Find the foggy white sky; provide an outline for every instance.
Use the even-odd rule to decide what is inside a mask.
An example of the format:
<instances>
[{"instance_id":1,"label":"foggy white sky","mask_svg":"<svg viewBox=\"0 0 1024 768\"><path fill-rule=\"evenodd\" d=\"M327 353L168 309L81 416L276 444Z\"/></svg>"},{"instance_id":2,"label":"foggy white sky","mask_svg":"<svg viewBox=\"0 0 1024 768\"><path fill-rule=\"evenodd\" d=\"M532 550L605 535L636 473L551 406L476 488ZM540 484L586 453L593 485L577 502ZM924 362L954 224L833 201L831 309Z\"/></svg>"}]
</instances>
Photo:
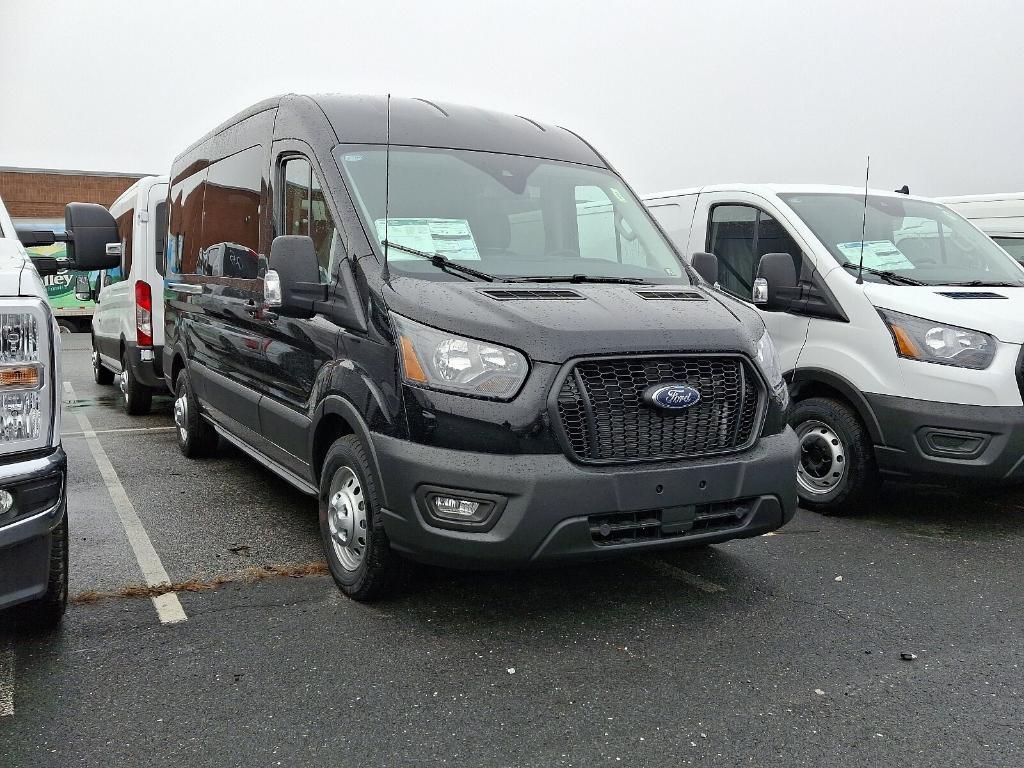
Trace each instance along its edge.
<instances>
[{"instance_id":1,"label":"foggy white sky","mask_svg":"<svg viewBox=\"0 0 1024 768\"><path fill-rule=\"evenodd\" d=\"M931 195L1024 190L1024 4L1010 0L848 0L671 2L431 0L416 2L263 2L0 0L0 165L166 173L175 154L216 124L259 99L281 92L387 93L458 102L522 114L575 129L597 146L640 193L728 180L862 184L865 154L872 154L872 186L889 190L907 182L915 193Z\"/></svg>"}]
</instances>

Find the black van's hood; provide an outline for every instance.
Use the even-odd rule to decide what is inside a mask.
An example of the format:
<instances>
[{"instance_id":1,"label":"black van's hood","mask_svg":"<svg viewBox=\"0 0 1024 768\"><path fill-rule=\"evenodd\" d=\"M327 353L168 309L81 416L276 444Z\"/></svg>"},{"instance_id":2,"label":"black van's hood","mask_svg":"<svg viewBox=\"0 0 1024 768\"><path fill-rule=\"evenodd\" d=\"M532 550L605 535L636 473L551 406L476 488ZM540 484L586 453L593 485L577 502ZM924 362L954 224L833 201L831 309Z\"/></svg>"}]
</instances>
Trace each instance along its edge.
<instances>
[{"instance_id":1,"label":"black van's hood","mask_svg":"<svg viewBox=\"0 0 1024 768\"><path fill-rule=\"evenodd\" d=\"M524 284L440 281L393 277L384 294L388 307L399 314L432 327L520 349L532 360L559 364L578 356L624 353L703 351L738 351L753 356L757 340L765 330L756 312L712 291L681 285L639 286L619 284ZM506 290L573 291L583 298L497 300L485 292ZM638 295L637 291L683 291L701 294L700 300L649 300Z\"/></svg>"}]
</instances>

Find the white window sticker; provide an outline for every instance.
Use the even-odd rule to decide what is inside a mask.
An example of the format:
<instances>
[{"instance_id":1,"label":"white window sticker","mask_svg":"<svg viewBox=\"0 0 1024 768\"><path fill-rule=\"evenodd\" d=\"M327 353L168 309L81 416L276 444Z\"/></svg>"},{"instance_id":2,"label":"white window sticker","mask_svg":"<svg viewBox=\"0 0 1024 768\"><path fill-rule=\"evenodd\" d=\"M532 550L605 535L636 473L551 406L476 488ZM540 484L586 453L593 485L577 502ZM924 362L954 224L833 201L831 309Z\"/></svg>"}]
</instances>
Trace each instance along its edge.
<instances>
[{"instance_id":1,"label":"white window sticker","mask_svg":"<svg viewBox=\"0 0 1024 768\"><path fill-rule=\"evenodd\" d=\"M914 265L896 246L892 241L887 240L863 241L863 266L876 270L886 271L914 269ZM860 263L862 242L858 241L853 242L840 243L836 246L849 262L856 264Z\"/></svg>"},{"instance_id":2,"label":"white window sticker","mask_svg":"<svg viewBox=\"0 0 1024 768\"><path fill-rule=\"evenodd\" d=\"M401 245L431 254L439 254L454 261L479 261L481 258L468 221L464 219L422 218L389 218L387 220L387 238L391 244ZM417 256L396 249L389 252L388 260L417 260ZM374 220L378 237L382 242L385 238L385 218Z\"/></svg>"}]
</instances>

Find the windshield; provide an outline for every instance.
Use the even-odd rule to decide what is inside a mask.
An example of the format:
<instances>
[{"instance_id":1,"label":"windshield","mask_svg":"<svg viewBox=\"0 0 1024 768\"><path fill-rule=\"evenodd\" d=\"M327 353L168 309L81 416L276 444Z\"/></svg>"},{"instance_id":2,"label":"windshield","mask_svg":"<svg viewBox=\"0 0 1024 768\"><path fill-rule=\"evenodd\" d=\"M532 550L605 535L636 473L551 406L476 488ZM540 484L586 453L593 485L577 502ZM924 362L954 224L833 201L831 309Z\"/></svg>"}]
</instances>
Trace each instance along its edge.
<instances>
[{"instance_id":1,"label":"windshield","mask_svg":"<svg viewBox=\"0 0 1024 768\"><path fill-rule=\"evenodd\" d=\"M1024 237L1013 237L993 236L993 240L1008 253L1018 262L1024 263Z\"/></svg>"},{"instance_id":2,"label":"windshield","mask_svg":"<svg viewBox=\"0 0 1024 768\"><path fill-rule=\"evenodd\" d=\"M965 220L942 205L925 201L868 195L863 249L864 281L883 282L885 277L866 271L887 272L927 285L984 284L1005 284L1024 286L1024 270L988 238ZM780 196L800 217L840 264L859 264L862 250L861 236L864 207L863 194L781 194Z\"/></svg>"},{"instance_id":3,"label":"windshield","mask_svg":"<svg viewBox=\"0 0 1024 768\"><path fill-rule=\"evenodd\" d=\"M389 199L385 223L385 150L381 147L338 146L334 151L369 231L375 233L377 241L429 253L439 253L452 262L501 278L587 275L595 277L630 278L653 282L690 282L675 253L651 221L646 211L614 173L589 166L510 155L460 150L391 147ZM434 279L458 279L414 253L391 246L387 257L391 271Z\"/></svg>"}]
</instances>

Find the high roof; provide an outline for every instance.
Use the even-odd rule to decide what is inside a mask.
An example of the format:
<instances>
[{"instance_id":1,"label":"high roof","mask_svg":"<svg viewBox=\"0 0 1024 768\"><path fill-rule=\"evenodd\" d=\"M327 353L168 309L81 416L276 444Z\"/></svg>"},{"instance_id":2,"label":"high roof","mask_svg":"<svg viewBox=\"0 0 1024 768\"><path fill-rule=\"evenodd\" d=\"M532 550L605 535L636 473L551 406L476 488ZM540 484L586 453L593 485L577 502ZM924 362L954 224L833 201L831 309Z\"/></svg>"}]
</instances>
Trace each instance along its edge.
<instances>
[{"instance_id":1,"label":"high roof","mask_svg":"<svg viewBox=\"0 0 1024 768\"><path fill-rule=\"evenodd\" d=\"M500 152L605 166L605 162L589 144L570 130L521 116L485 110L474 107L429 101L424 99L392 97L390 101L390 145L422 146ZM357 96L328 94L311 96L323 111L341 143L366 144L386 144L388 135L388 99L384 96Z\"/></svg>"}]
</instances>

